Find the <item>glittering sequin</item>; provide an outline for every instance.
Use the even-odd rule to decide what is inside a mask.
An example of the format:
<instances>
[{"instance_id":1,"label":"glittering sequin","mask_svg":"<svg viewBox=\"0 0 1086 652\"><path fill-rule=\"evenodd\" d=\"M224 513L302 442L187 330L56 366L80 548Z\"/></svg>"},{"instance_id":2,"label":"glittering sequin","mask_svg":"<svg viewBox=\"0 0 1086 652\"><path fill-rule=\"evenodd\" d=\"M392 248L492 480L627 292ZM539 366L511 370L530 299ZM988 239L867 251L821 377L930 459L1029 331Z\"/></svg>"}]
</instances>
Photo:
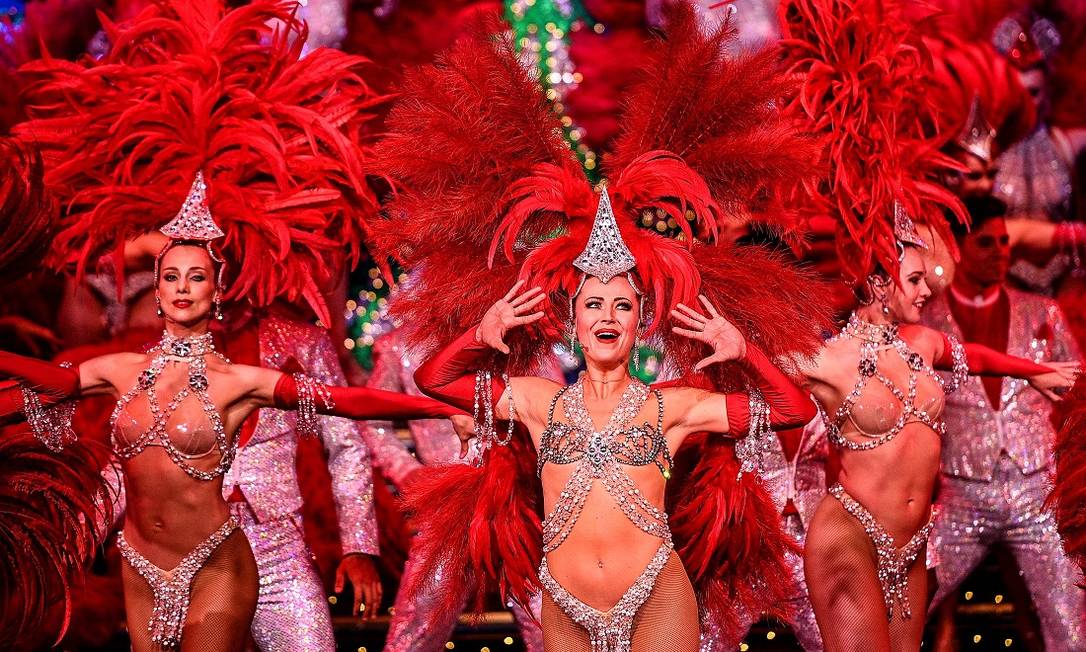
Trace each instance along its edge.
<instances>
[{"instance_id":1,"label":"glittering sequin","mask_svg":"<svg viewBox=\"0 0 1086 652\"><path fill-rule=\"evenodd\" d=\"M117 537L117 547L124 559L146 580L152 591L154 602L152 614L148 627L152 641L164 647L175 647L180 645L182 629L185 623L190 599L192 580L213 553L238 526L237 519L231 516L222 526L191 551L185 555L174 569L166 571L150 562L128 544L122 530Z\"/></svg>"},{"instance_id":2,"label":"glittering sequin","mask_svg":"<svg viewBox=\"0 0 1086 652\"><path fill-rule=\"evenodd\" d=\"M861 523L875 547L877 555L877 577L882 587L887 613L888 620L892 620L895 603L900 609L900 618L908 619L912 616L908 596L908 571L926 545L929 536L934 526L935 515L934 510L928 522L910 538L908 542L900 548L896 546L893 537L875 518L870 512L848 494L840 484L836 484L829 488L829 493L839 500L846 510Z\"/></svg>"},{"instance_id":3,"label":"glittering sequin","mask_svg":"<svg viewBox=\"0 0 1086 652\"><path fill-rule=\"evenodd\" d=\"M35 391L25 385L21 385L24 415L33 435L51 451L60 452L68 445L76 441L77 435L71 426L76 404L75 400L65 400L49 407L44 407ZM61 363L61 367L71 367L70 363Z\"/></svg>"}]
</instances>

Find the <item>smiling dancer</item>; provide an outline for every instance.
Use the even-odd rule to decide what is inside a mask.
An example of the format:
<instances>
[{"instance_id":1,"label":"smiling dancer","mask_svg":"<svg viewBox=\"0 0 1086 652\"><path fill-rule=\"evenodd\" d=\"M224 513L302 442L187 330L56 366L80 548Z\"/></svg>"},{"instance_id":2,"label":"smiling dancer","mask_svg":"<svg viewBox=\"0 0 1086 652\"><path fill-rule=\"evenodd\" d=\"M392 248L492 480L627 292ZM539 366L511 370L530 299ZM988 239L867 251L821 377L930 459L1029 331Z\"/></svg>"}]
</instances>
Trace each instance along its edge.
<instances>
[{"instance_id":1,"label":"smiling dancer","mask_svg":"<svg viewBox=\"0 0 1086 652\"><path fill-rule=\"evenodd\" d=\"M456 405L477 408L483 464L423 470L406 492L419 532L412 552L429 572L441 568L452 580L444 603L454 609L464 585L500 586L504 594L523 602L535 587L544 588L542 623L545 650L697 650L700 616L711 618L732 636L741 609L778 609L792 589L783 554L789 548L772 502L753 478L769 427L802 426L813 414L812 404L768 357L813 350L819 319L809 280L763 249L714 244L720 222L775 212L782 187L803 175L803 158L812 152L769 102L790 87L775 69L773 52L732 61L722 53L726 29L701 35L691 8L681 3L670 11L666 41L652 45L652 65L627 99L626 128L607 164L608 187L594 191L563 142L556 118L504 39L482 34L462 41L434 65L408 75L403 99L389 117L390 136L377 148L381 170L404 188L374 231L382 244L421 274L392 305L415 328L414 340L443 345L415 374L421 389ZM560 338L580 343L588 370L569 387L532 375L539 361ZM630 378L631 352L646 338L661 347L682 378L668 386L650 387ZM643 210L664 210L680 228L676 240L636 227ZM427 141L432 165L419 165L416 143ZM676 456L694 460L679 476ZM449 102L467 120L449 120ZM723 163L741 155L748 169Z\"/></svg>"},{"instance_id":2,"label":"smiling dancer","mask_svg":"<svg viewBox=\"0 0 1086 652\"><path fill-rule=\"evenodd\" d=\"M823 133L829 197L824 208L838 220L838 248L861 305L805 370L809 387L824 409L829 435L842 468L838 480L818 508L809 526L804 557L810 595L827 650L919 650L922 639L928 585L924 557L934 518L932 502L939 466L945 395L960 386L969 373L1023 377L1051 399L1057 389L1071 386L1076 365L1035 363L957 340L920 325L920 310L930 297L923 252L928 246L916 231L915 218L949 241L944 209L963 217L960 202L946 190L930 183L948 163L924 137L921 124L933 122L934 107L925 87L925 60L919 56L919 36L901 16L901 4L886 0L791 0L786 8L790 66L807 80L794 109ZM865 85L847 84L859 67L872 72ZM954 372L949 381L936 374L935 368ZM876 69L866 68L876 60L884 62Z\"/></svg>"}]
</instances>

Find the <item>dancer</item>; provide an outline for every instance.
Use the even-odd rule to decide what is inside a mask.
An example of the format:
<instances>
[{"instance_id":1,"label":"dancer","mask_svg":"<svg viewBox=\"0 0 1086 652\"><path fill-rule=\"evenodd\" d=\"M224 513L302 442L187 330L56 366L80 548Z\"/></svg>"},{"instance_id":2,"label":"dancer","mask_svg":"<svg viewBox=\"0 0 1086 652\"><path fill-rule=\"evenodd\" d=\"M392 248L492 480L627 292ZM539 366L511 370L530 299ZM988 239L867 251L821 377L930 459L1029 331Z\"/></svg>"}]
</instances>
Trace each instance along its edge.
<instances>
[{"instance_id":1,"label":"dancer","mask_svg":"<svg viewBox=\"0 0 1086 652\"><path fill-rule=\"evenodd\" d=\"M792 0L786 7L789 59L793 71L808 76L794 107L823 133L831 196L828 209L839 221L838 248L861 303L843 328L804 369L810 390L821 404L842 471L809 525L804 560L810 596L827 650L917 650L921 645L927 576L922 561L933 524L932 495L938 469L944 395L960 385L967 373L1020 376L1049 397L1072 382L1075 370L1067 365L1041 365L970 344L963 347L954 339L917 325L921 307L929 298L923 249L913 218L943 235L949 232L942 210L962 216L962 207L953 195L929 182L946 163L924 138L919 122L932 117L934 109L924 87L923 60L917 57L917 35L902 18L899 3L878 1ZM840 82L876 58L883 63L863 87ZM950 383L935 373L935 368L954 371Z\"/></svg>"},{"instance_id":2,"label":"dancer","mask_svg":"<svg viewBox=\"0 0 1086 652\"><path fill-rule=\"evenodd\" d=\"M801 426L814 414L812 403L769 360L814 351L821 316L810 279L763 249L715 243L719 221L778 215L784 189L805 176L810 147L778 113L775 98L792 86L776 69L774 52L733 60L723 53L727 25L703 35L690 7L681 3L670 10L666 41L652 46L651 65L627 98L626 127L604 172L611 182L599 193L589 185L562 140L558 123L506 40L484 33L461 41L435 64L408 75L401 102L389 116L390 135L378 146L378 169L403 189L372 229L380 245L420 273L391 306L413 329L411 341L445 345L415 373L420 388L456 405L477 407L483 463L421 470L404 492L418 531L412 550L423 578L440 569L451 590L430 618L459 605L459 591L494 585L523 605L538 586L545 590L542 619L545 650L695 650L699 642L699 614L734 636L741 609L778 611L793 588L784 557L788 545L771 501L753 477L769 427ZM537 377L535 370L556 340L579 341L587 359L586 373L570 387ZM650 388L629 377L630 354L644 338L661 348L681 378L672 386ZM668 213L680 235L674 239L636 227L646 209ZM428 142L428 163L418 164L417 142ZM419 581L400 589L417 596ZM744 169L724 162L741 156ZM549 515L540 525L537 504Z\"/></svg>"},{"instance_id":3,"label":"dancer","mask_svg":"<svg viewBox=\"0 0 1086 652\"><path fill-rule=\"evenodd\" d=\"M64 404L44 409L38 395L61 399L112 392L121 396L112 419L114 452L122 460L127 496L126 524L117 541L125 561L123 577L128 624L135 650L177 647L184 641L184 649L240 649L245 642L256 601L257 573L254 558L237 519L222 498L222 481L236 454L235 432L254 409L268 407L299 410L299 433L314 432L316 413L332 413L352 418L449 417L456 411L435 402L375 390L329 387L297 373L293 378L275 370L232 364L214 348L207 328L225 290L222 281L224 265L210 243L223 235L210 218L202 175L198 175L180 213L162 229L171 238L156 262L156 294L167 326L161 341L148 354L122 353L93 358L72 370L9 354L0 355L0 374L23 381L26 418L35 432L50 448L61 448L71 440L70 426L58 412L70 408Z\"/></svg>"},{"instance_id":4,"label":"dancer","mask_svg":"<svg viewBox=\"0 0 1086 652\"><path fill-rule=\"evenodd\" d=\"M370 422L365 426L366 439L372 452L374 464L392 484L403 491L411 475L425 465L472 463L476 456L462 453L456 431L443 421L416 420L408 423L417 455L412 455L396 434L392 422ZM441 601L439 596L446 588L436 578L424 584L423 590L409 599L406 590L397 594L385 646L387 652L410 652L416 650L439 650L449 639L461 609L447 611L445 620L437 623L429 617L432 605ZM397 328L378 338L374 344L375 364L367 385L372 388L421 395L412 377L419 366L419 358L405 342L402 329ZM539 600L533 597L530 612L514 602L508 603L517 621L525 649L531 652L542 652L542 639L539 627ZM405 566L403 584L411 583L419 565L409 556Z\"/></svg>"},{"instance_id":5,"label":"dancer","mask_svg":"<svg viewBox=\"0 0 1086 652\"><path fill-rule=\"evenodd\" d=\"M1043 505L1048 488L1048 471L1055 435L1050 402L1019 380L992 377L967 381L946 403L948 437L942 452L942 475L938 502L940 510L932 537L941 563L936 567L938 582L934 605L953 593L994 544L1002 541L1015 556L1038 614L1046 649L1086 650L1086 597L1075 585L1078 569L1063 555L1053 516ZM1006 287L1006 275L1010 259L1009 240L1003 220L1005 206L995 198L966 200L972 220L971 232L957 234L961 257L950 291L935 298L924 310L924 323L943 332L1038 362L1073 362L1082 358L1057 305L1050 299Z\"/></svg>"},{"instance_id":6,"label":"dancer","mask_svg":"<svg viewBox=\"0 0 1086 652\"><path fill-rule=\"evenodd\" d=\"M800 435L797 449L786 448L783 439L775 436L769 440L769 448L760 475L770 491L783 523L785 532L802 547L805 541L807 527L819 503L826 494L826 467L828 460L828 445L825 426L821 418L817 417L804 427ZM823 645L804 577L802 553L798 551L788 553L789 564L796 581L796 591L789 599L792 609L785 622L792 630L801 647L807 652L821 652ZM743 638L761 614L754 613L745 615L746 622L739 638L723 642L717 629L708 624L703 632L702 652L720 652L738 649Z\"/></svg>"}]
</instances>

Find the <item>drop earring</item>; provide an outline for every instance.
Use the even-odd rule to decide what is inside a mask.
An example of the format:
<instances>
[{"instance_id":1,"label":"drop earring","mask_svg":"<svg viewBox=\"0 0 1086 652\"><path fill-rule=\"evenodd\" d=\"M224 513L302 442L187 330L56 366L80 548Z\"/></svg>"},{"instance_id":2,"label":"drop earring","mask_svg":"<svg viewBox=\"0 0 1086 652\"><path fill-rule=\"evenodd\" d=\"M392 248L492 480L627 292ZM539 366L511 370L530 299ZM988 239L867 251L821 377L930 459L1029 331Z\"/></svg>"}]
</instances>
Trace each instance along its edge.
<instances>
[{"instance_id":1,"label":"drop earring","mask_svg":"<svg viewBox=\"0 0 1086 652\"><path fill-rule=\"evenodd\" d=\"M159 318L163 317L164 313L161 306L161 301L160 296L156 293L155 297L156 309L156 313Z\"/></svg>"},{"instance_id":2,"label":"drop earring","mask_svg":"<svg viewBox=\"0 0 1086 652\"><path fill-rule=\"evenodd\" d=\"M568 326L567 336L568 336L569 347L571 354L576 354L576 338L574 326L573 322L569 322L567 326Z\"/></svg>"},{"instance_id":3,"label":"drop earring","mask_svg":"<svg viewBox=\"0 0 1086 652\"><path fill-rule=\"evenodd\" d=\"M640 371L640 355L641 341L639 335L635 340L634 346L633 357L633 363L635 370Z\"/></svg>"}]
</instances>

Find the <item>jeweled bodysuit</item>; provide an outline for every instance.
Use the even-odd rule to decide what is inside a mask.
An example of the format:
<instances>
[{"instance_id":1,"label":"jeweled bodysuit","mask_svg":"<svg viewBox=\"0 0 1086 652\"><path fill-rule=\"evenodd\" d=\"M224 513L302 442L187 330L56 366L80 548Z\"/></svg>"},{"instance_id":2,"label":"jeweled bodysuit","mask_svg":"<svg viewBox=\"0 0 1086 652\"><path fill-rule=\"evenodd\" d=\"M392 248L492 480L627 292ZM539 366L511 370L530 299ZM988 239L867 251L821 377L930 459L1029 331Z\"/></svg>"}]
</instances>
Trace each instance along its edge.
<instances>
[{"instance_id":1,"label":"jeweled bodysuit","mask_svg":"<svg viewBox=\"0 0 1086 652\"><path fill-rule=\"evenodd\" d=\"M211 481L225 474L233 460L237 444L227 436L221 416L209 395L205 356L214 354L224 361L229 362L214 350L210 332L202 336L190 338L175 338L167 334L151 352L153 356L150 366L141 373L135 386L121 396L111 418L114 453L123 461L131 460L152 446L161 447L177 466L196 480ZM219 546L238 526L237 518L231 517L186 556L173 570L163 570L148 560L128 544L123 531L118 534L117 545L123 557L148 582L154 597L153 615L147 629L153 642L163 647L174 647L180 644L182 627L185 623L193 578ZM155 388L159 378L170 362L187 365L187 382L163 408ZM206 458L217 452L220 458L212 469L201 469L191 462Z\"/></svg>"},{"instance_id":2,"label":"jeweled bodysuit","mask_svg":"<svg viewBox=\"0 0 1086 652\"><path fill-rule=\"evenodd\" d=\"M942 476L938 498L940 509L932 539L939 554L938 590L932 604L937 605L960 585L997 541L1012 551L1037 609L1046 649L1075 651L1086 650L1086 595L1075 586L1079 576L1075 565L1064 555L1053 514L1043 505L1049 486L1054 437L1051 402L1017 378L994 379L999 391L994 397L985 385L988 379L969 379L946 405L948 436L942 452ZM1004 330L1004 342L990 342L972 332L967 338L1037 362L1080 360L1081 355L1057 305L1047 298L1007 288L992 309L999 311L999 303L1005 300L1003 318L966 306L952 310L947 294L936 298L924 311L924 321L929 326L958 337L964 329ZM958 314L968 321L960 324Z\"/></svg>"},{"instance_id":3,"label":"jeweled bodysuit","mask_svg":"<svg viewBox=\"0 0 1086 652\"><path fill-rule=\"evenodd\" d=\"M897 324L875 325L863 322L854 314L842 332L833 338L831 342L847 337L861 340L857 382L830 419L824 413L830 442L839 448L855 452L871 450L892 441L909 423L921 423L941 435L945 432L945 425L940 418L942 396L953 391L963 380L967 371L964 352L956 340L950 339L950 343L955 372L950 381L946 383L898 334ZM924 548L934 524L934 511L928 522L901 547L896 546L893 537L866 508L858 502L839 483L832 486L829 491L855 519L861 523L876 549L878 579L882 587L888 620L893 619L895 605L899 608L899 618L911 618L911 610L908 598L908 572ZM897 415L881 414L876 410L863 414L865 390L871 380L877 381L899 406ZM894 352L906 365L908 372L907 388L903 390L891 379L879 370L879 356L880 352ZM845 437L842 428L848 422L865 441L855 441ZM923 390L925 405L917 404L921 394L921 380L926 384ZM875 428L866 423L870 418ZM865 421L866 429L858 421Z\"/></svg>"},{"instance_id":4,"label":"jeweled bodysuit","mask_svg":"<svg viewBox=\"0 0 1086 652\"><path fill-rule=\"evenodd\" d=\"M595 428L584 402L583 379L559 391L552 400L545 429L540 439L537 471L541 474L545 464L576 465L557 501L543 522L544 555L539 570L540 581L552 600L574 621L588 632L593 652L629 652L634 619L652 591L658 575L674 553L666 512L650 503L623 468L655 464L666 479L671 473L671 457L663 430L664 399L659 391L652 390L658 406L657 424L633 424L651 391L641 381L631 380L605 426L600 431ZM644 532L661 539L661 544L645 569L610 610L602 612L586 604L567 590L552 577L546 555L560 547L577 524L588 496L597 485L602 486L629 520ZM554 414L558 401L562 401L565 421L554 421Z\"/></svg>"}]
</instances>

